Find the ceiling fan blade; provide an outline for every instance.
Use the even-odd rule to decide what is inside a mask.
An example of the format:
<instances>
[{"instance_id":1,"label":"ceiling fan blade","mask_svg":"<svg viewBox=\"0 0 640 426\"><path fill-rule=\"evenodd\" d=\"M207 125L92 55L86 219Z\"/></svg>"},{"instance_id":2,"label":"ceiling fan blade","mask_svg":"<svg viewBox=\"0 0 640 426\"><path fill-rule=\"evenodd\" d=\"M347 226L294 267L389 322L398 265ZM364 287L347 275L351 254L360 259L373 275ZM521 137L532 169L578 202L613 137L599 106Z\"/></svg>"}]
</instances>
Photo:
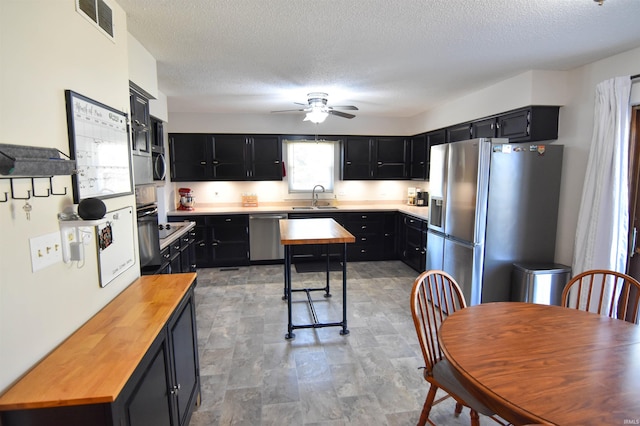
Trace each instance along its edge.
<instances>
[{"instance_id":1,"label":"ceiling fan blade","mask_svg":"<svg viewBox=\"0 0 640 426\"><path fill-rule=\"evenodd\" d=\"M329 114L345 118L351 119L355 117L355 115L343 112L330 109L328 112Z\"/></svg>"},{"instance_id":2,"label":"ceiling fan blade","mask_svg":"<svg viewBox=\"0 0 640 426\"><path fill-rule=\"evenodd\" d=\"M307 110L308 109L290 109L286 110L281 110L271 111L271 113L289 112L303 112Z\"/></svg>"},{"instance_id":3,"label":"ceiling fan blade","mask_svg":"<svg viewBox=\"0 0 640 426\"><path fill-rule=\"evenodd\" d=\"M351 105L342 105L340 106L329 106L330 109L335 109L352 110L357 110L359 109L355 106Z\"/></svg>"}]
</instances>

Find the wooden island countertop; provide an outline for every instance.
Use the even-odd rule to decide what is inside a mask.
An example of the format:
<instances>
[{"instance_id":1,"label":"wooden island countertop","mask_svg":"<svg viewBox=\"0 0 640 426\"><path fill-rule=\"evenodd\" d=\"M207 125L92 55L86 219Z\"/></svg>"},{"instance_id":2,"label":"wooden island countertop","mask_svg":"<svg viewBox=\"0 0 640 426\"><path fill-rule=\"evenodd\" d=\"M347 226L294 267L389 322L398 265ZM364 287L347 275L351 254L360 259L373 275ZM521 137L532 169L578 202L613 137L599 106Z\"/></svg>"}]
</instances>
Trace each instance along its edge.
<instances>
[{"instance_id":1,"label":"wooden island countertop","mask_svg":"<svg viewBox=\"0 0 640 426\"><path fill-rule=\"evenodd\" d=\"M311 218L309 219L281 219L279 223L281 239L281 244L286 245L321 244L344 243L351 243L355 242L355 237L331 218Z\"/></svg>"},{"instance_id":2,"label":"wooden island countertop","mask_svg":"<svg viewBox=\"0 0 640 426\"><path fill-rule=\"evenodd\" d=\"M0 396L0 411L106 403L114 402L144 356L196 279L195 273L142 276L124 290Z\"/></svg>"}]
</instances>

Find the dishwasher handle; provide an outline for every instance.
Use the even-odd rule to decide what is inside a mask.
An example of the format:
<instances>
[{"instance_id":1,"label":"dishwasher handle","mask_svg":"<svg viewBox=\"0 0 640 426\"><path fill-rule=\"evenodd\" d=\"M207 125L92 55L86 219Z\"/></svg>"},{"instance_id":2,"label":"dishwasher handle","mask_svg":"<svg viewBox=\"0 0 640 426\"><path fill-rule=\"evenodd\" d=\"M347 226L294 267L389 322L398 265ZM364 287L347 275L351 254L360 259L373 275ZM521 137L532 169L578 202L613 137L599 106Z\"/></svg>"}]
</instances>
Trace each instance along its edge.
<instances>
[{"instance_id":1,"label":"dishwasher handle","mask_svg":"<svg viewBox=\"0 0 640 426\"><path fill-rule=\"evenodd\" d=\"M286 219L288 218L286 214L276 215L268 215L264 214L266 215L250 215L249 218L254 220L256 219L260 220L261 219L267 219L271 220L276 219Z\"/></svg>"}]
</instances>

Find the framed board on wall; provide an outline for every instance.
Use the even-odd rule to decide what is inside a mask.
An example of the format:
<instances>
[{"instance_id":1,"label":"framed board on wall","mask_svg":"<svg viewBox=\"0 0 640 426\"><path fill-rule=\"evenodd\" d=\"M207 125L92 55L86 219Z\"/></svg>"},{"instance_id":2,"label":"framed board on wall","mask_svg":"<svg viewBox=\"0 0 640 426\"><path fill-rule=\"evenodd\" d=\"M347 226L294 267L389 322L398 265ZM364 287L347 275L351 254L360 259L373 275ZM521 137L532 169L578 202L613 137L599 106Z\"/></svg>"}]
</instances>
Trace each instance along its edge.
<instances>
[{"instance_id":1,"label":"framed board on wall","mask_svg":"<svg viewBox=\"0 0 640 426\"><path fill-rule=\"evenodd\" d=\"M93 100L70 90L65 90L68 128L71 158L76 161L78 173L72 176L74 203L78 203L82 200L88 198L109 198L133 193L131 158L127 117L125 113Z\"/></svg>"}]
</instances>

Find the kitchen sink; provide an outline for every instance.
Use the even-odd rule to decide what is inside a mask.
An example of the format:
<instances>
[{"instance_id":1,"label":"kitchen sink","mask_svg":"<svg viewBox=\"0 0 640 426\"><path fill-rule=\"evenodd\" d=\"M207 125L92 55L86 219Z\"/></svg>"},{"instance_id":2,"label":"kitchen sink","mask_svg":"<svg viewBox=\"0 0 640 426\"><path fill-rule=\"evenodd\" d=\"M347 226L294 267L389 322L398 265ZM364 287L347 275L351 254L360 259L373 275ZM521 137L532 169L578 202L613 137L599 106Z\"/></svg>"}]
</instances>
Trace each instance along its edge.
<instances>
[{"instance_id":1,"label":"kitchen sink","mask_svg":"<svg viewBox=\"0 0 640 426\"><path fill-rule=\"evenodd\" d=\"M291 208L294 210L311 210L318 209L322 210L329 209L337 209L337 207L335 206L295 206Z\"/></svg>"}]
</instances>

